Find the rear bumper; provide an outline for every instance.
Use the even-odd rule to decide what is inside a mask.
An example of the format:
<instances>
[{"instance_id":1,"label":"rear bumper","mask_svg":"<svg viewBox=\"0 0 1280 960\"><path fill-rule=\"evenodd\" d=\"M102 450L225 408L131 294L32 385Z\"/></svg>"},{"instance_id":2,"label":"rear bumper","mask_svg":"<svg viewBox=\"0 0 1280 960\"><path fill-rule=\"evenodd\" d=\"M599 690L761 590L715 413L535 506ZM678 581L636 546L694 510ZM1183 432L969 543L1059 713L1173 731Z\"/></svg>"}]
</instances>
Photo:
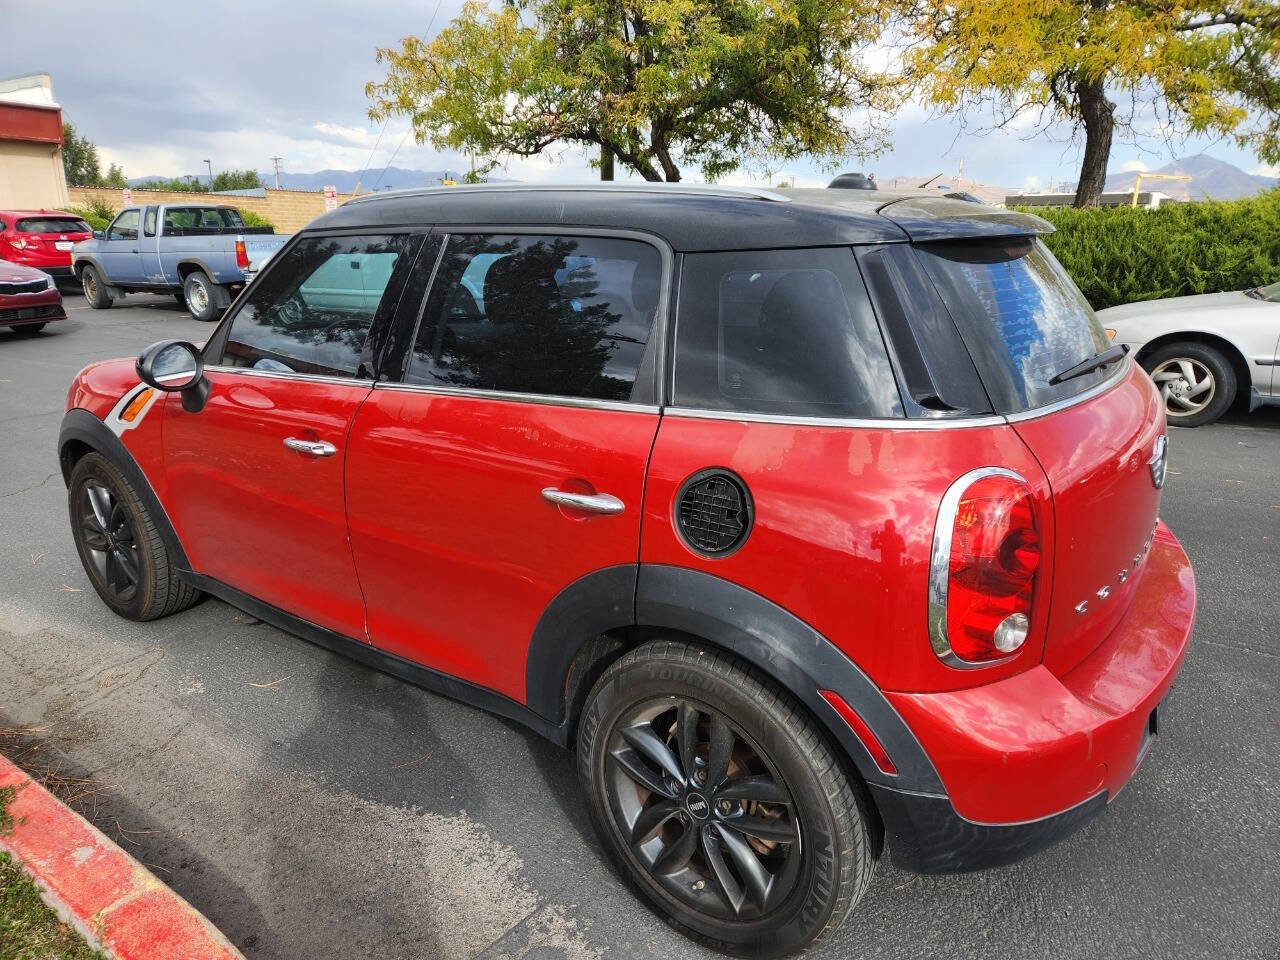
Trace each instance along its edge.
<instances>
[{"instance_id":1,"label":"rear bumper","mask_svg":"<svg viewBox=\"0 0 1280 960\"><path fill-rule=\"evenodd\" d=\"M1089 656L1060 678L1042 666L985 686L939 694L886 694L933 761L945 789L945 797L874 786L896 862L924 872L974 869L1009 862L1061 839L1096 813L1129 782L1150 747L1155 730L1154 713L1177 676L1191 636L1195 610L1196 586L1187 556L1166 526L1160 523L1132 605L1111 635Z\"/></svg>"}]
</instances>

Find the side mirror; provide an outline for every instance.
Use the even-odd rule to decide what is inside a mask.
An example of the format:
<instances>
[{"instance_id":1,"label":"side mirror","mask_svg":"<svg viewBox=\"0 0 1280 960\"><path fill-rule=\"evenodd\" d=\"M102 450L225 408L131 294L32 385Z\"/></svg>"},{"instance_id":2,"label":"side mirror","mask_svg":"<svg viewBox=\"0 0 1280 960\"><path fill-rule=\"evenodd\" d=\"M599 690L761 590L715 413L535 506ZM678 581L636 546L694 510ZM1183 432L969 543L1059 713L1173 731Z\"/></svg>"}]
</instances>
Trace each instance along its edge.
<instances>
[{"instance_id":1,"label":"side mirror","mask_svg":"<svg viewBox=\"0 0 1280 960\"><path fill-rule=\"evenodd\" d=\"M199 350L190 342L175 340L164 340L153 344L142 351L135 364L135 369L140 379L149 386L165 392L178 392L182 394L182 406L187 412L196 413L203 409L209 394L209 381L204 377L202 357Z\"/></svg>"},{"instance_id":2,"label":"side mirror","mask_svg":"<svg viewBox=\"0 0 1280 960\"><path fill-rule=\"evenodd\" d=\"M100 229L96 229L92 231L93 239L101 240L106 236L104 231Z\"/></svg>"}]
</instances>

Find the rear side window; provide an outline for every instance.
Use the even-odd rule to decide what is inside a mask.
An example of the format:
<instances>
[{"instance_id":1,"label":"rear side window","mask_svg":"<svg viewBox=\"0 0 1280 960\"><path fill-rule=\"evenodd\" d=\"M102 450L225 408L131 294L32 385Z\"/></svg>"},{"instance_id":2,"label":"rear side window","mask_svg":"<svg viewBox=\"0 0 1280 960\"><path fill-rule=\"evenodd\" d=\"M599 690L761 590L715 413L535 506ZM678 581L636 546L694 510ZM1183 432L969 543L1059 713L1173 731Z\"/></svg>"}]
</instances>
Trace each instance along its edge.
<instances>
[{"instance_id":1,"label":"rear side window","mask_svg":"<svg viewBox=\"0 0 1280 960\"><path fill-rule=\"evenodd\" d=\"M1072 397L1109 377L1115 365L1051 386L1049 379L1108 348L1108 342L1099 320L1077 287L1040 241L1024 238L946 244L924 244L916 248L959 329L998 413L1016 413Z\"/></svg>"},{"instance_id":2,"label":"rear side window","mask_svg":"<svg viewBox=\"0 0 1280 960\"><path fill-rule=\"evenodd\" d=\"M903 408L886 349L850 248L819 248L686 255L682 272L674 376L674 404L681 407L754 413L830 417L887 418L903 416Z\"/></svg>"},{"instance_id":3,"label":"rear side window","mask_svg":"<svg viewBox=\"0 0 1280 960\"><path fill-rule=\"evenodd\" d=\"M661 255L655 247L642 241L599 237L552 235L450 235L417 332L405 381L410 383L605 400L632 400L644 370L652 371L649 346L661 285Z\"/></svg>"},{"instance_id":4,"label":"rear side window","mask_svg":"<svg viewBox=\"0 0 1280 960\"><path fill-rule=\"evenodd\" d=\"M303 239L273 259L272 268L253 287L251 293L232 320L221 361L223 365L268 371L367 377L365 343L380 309L392 310L395 303L385 303L394 272L422 238L397 234L315 237Z\"/></svg>"},{"instance_id":5,"label":"rear side window","mask_svg":"<svg viewBox=\"0 0 1280 960\"><path fill-rule=\"evenodd\" d=\"M76 218L43 218L27 218L17 221L15 228L18 232L40 234L90 233L91 229L84 221Z\"/></svg>"}]
</instances>

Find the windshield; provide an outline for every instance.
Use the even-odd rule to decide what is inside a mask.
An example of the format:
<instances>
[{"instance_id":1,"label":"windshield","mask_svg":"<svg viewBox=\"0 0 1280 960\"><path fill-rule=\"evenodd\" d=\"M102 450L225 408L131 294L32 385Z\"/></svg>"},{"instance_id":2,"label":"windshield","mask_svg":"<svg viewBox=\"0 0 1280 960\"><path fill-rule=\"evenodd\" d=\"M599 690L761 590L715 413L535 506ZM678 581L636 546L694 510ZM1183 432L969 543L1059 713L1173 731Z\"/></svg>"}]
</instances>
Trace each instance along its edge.
<instances>
[{"instance_id":1,"label":"windshield","mask_svg":"<svg viewBox=\"0 0 1280 960\"><path fill-rule=\"evenodd\" d=\"M1250 292L1256 295L1259 299L1263 299L1272 302L1280 302L1280 282L1268 285L1259 287Z\"/></svg>"},{"instance_id":2,"label":"windshield","mask_svg":"<svg viewBox=\"0 0 1280 960\"><path fill-rule=\"evenodd\" d=\"M1107 378L1116 369L1112 364L1052 386L1049 380L1109 347L1103 328L1088 303L1060 265L1038 239L1020 238L989 241L921 245L922 258L937 288L959 328L998 413L1020 412L1074 396Z\"/></svg>"},{"instance_id":3,"label":"windshield","mask_svg":"<svg viewBox=\"0 0 1280 960\"><path fill-rule=\"evenodd\" d=\"M29 218L18 221L16 225L17 232L40 234L85 233L91 233L90 227L82 220L74 218L65 218L44 217L40 218Z\"/></svg>"}]
</instances>

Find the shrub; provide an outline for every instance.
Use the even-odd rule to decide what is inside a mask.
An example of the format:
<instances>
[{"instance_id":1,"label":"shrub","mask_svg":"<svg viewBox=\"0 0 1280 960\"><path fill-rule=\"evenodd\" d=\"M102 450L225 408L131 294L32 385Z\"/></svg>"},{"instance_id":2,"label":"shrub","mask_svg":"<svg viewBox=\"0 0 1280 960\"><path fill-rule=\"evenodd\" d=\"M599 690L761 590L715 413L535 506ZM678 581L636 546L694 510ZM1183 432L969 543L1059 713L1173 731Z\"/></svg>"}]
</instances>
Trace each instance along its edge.
<instances>
[{"instance_id":1,"label":"shrub","mask_svg":"<svg viewBox=\"0 0 1280 960\"><path fill-rule=\"evenodd\" d=\"M1280 281L1280 189L1243 200L1167 204L1154 211L1127 207L1082 209L1067 208L1027 209L1051 222L1057 231L1044 240L1096 309L1142 300L1244 289Z\"/></svg>"},{"instance_id":2,"label":"shrub","mask_svg":"<svg viewBox=\"0 0 1280 960\"><path fill-rule=\"evenodd\" d=\"M275 230L275 224L259 214L251 210L239 208L239 212L246 227L266 227Z\"/></svg>"},{"instance_id":3,"label":"shrub","mask_svg":"<svg viewBox=\"0 0 1280 960\"><path fill-rule=\"evenodd\" d=\"M66 211L83 219L95 230L105 230L117 212L100 198L94 197L90 201L87 207L67 207Z\"/></svg>"}]
</instances>

